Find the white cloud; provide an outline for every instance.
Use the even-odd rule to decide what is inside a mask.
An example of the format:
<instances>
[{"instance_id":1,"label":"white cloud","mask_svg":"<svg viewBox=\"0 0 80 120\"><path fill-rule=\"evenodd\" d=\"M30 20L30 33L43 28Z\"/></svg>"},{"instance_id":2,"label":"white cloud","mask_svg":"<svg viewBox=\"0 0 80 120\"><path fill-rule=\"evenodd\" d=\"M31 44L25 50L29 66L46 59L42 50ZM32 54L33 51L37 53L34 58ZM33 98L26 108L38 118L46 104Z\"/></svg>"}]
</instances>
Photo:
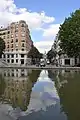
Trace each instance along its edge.
<instances>
[{"instance_id":1,"label":"white cloud","mask_svg":"<svg viewBox=\"0 0 80 120\"><path fill-rule=\"evenodd\" d=\"M40 30L44 31L43 32L43 36L44 40L40 42L35 42L35 46L39 49L40 52L44 53L45 51L48 52L51 48L53 44L54 40L55 37L58 32L60 24L53 24L49 25L50 26L46 29L42 28L37 29ZM50 39L50 40L49 41L49 39ZM53 40L52 41L52 39L53 39Z\"/></svg>"},{"instance_id":2,"label":"white cloud","mask_svg":"<svg viewBox=\"0 0 80 120\"><path fill-rule=\"evenodd\" d=\"M40 12L42 13L32 12L29 11L25 8L19 8L15 5L13 0L1 0L0 3L0 25L6 25L11 22L13 21L17 21L22 19L26 21L29 26L29 28L33 29L42 27L43 25L47 23L51 23L55 20L54 17L52 17L46 16L44 11Z\"/></svg>"},{"instance_id":3,"label":"white cloud","mask_svg":"<svg viewBox=\"0 0 80 120\"><path fill-rule=\"evenodd\" d=\"M30 11L25 8L19 8L15 5L14 0L0 0L0 26L6 26L12 22L18 21L21 20L25 20L28 25L30 30L42 30L43 32L43 38L50 37L56 36L54 35L58 32L59 24L54 24L52 23L56 20L55 19L54 17L47 16L43 10L41 13L35 12ZM45 41L37 42L34 43L37 48L38 48L40 52L44 52L45 50L48 51L51 47L53 43L53 40L49 41L43 40ZM43 26L45 25L47 24L50 26L46 29L45 30ZM53 25L50 25L51 24ZM35 41L35 38L34 39Z\"/></svg>"},{"instance_id":4,"label":"white cloud","mask_svg":"<svg viewBox=\"0 0 80 120\"><path fill-rule=\"evenodd\" d=\"M46 37L55 37L55 36L58 32L60 24L51 24L49 27L49 28L43 30L43 36Z\"/></svg>"},{"instance_id":5,"label":"white cloud","mask_svg":"<svg viewBox=\"0 0 80 120\"><path fill-rule=\"evenodd\" d=\"M45 40L43 41L35 42L34 44L42 54L43 53L46 51L47 53L51 48L52 45L54 41L52 40L46 40L48 41Z\"/></svg>"}]
</instances>

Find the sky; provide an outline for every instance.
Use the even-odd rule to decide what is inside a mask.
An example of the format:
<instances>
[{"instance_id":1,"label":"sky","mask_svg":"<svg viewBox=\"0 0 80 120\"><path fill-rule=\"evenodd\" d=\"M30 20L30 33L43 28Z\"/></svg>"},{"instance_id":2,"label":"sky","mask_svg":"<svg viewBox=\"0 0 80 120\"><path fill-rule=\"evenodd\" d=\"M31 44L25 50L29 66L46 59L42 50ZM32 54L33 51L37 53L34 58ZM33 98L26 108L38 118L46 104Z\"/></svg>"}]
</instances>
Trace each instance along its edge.
<instances>
[{"instance_id":1,"label":"sky","mask_svg":"<svg viewBox=\"0 0 80 120\"><path fill-rule=\"evenodd\" d=\"M0 26L4 26L5 27L12 22L15 22L21 20L25 20L28 25L28 26L30 30L30 34L35 46L36 46L41 53L44 53L46 50L46 52L50 50L52 45L54 42L55 37L58 32L60 24L62 24L64 21L66 16L67 18L70 14L71 13L75 11L75 10L80 8L80 0L0 0Z\"/></svg>"}]
</instances>

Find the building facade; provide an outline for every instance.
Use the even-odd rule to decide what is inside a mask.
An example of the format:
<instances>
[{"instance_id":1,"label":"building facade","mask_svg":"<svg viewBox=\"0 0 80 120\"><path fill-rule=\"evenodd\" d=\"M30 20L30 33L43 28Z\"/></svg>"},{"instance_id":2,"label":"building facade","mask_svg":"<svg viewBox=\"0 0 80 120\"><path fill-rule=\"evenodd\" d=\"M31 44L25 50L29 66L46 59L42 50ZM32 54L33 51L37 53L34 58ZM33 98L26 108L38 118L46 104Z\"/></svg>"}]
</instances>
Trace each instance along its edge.
<instances>
[{"instance_id":1,"label":"building facade","mask_svg":"<svg viewBox=\"0 0 80 120\"><path fill-rule=\"evenodd\" d=\"M2 54L2 58L6 63L11 64L17 64L21 65L20 64L24 65L28 63L29 63L30 59L27 58L27 55L30 50L33 43L31 39L30 32L28 28L28 26L25 21L22 20L18 22L14 22L10 24L7 28L3 28L3 26L0 30L0 36L5 42L5 50L3 56Z\"/></svg>"}]
</instances>

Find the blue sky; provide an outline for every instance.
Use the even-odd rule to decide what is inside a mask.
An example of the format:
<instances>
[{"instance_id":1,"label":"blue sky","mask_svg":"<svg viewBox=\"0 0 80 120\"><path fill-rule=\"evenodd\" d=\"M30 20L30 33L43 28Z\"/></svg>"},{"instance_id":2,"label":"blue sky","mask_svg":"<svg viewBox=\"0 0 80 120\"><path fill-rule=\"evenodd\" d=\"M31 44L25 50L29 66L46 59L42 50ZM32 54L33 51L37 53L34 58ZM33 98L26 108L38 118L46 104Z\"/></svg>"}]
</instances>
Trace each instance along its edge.
<instances>
[{"instance_id":1,"label":"blue sky","mask_svg":"<svg viewBox=\"0 0 80 120\"><path fill-rule=\"evenodd\" d=\"M15 0L15 4L19 7L23 7L29 9L29 10L38 12L45 11L46 15L55 17L56 19L55 23L57 23L62 22L65 17L68 16L69 16L70 13L79 8L80 8L80 0Z\"/></svg>"},{"instance_id":2,"label":"blue sky","mask_svg":"<svg viewBox=\"0 0 80 120\"><path fill-rule=\"evenodd\" d=\"M0 3L0 14L4 14L4 16L0 16L0 23L1 23L0 25L4 24L4 25L9 23L13 21L17 21L21 19L25 20L27 23L29 27L32 39L34 41L34 45L40 50L40 52L48 51L51 47L54 41L55 36L57 33L59 29L59 25L64 22L65 17L68 17L70 14L71 13L77 9L79 9L80 5L80 1L78 0L2 0ZM17 15L17 10L19 13L19 15ZM5 12L6 10L7 8L7 12ZM5 15L6 13L6 17Z\"/></svg>"}]
</instances>

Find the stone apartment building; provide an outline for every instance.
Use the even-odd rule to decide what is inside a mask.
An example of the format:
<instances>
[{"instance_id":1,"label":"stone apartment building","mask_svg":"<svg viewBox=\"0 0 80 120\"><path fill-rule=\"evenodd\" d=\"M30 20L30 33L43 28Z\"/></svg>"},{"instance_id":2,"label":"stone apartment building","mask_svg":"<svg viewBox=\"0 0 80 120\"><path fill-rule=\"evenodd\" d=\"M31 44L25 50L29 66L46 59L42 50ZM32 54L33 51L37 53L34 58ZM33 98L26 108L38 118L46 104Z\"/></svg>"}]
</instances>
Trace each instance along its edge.
<instances>
[{"instance_id":1,"label":"stone apartment building","mask_svg":"<svg viewBox=\"0 0 80 120\"><path fill-rule=\"evenodd\" d=\"M33 41L31 39L30 32L28 26L25 21L21 20L18 22L14 22L12 23L6 28L1 27L0 32L0 36L5 42L5 50L3 56L2 54L2 58L6 63L11 64L17 64L22 65L20 64L24 65L28 63L30 61L28 57L27 59L27 54L31 48L31 47L33 43Z\"/></svg>"}]
</instances>

